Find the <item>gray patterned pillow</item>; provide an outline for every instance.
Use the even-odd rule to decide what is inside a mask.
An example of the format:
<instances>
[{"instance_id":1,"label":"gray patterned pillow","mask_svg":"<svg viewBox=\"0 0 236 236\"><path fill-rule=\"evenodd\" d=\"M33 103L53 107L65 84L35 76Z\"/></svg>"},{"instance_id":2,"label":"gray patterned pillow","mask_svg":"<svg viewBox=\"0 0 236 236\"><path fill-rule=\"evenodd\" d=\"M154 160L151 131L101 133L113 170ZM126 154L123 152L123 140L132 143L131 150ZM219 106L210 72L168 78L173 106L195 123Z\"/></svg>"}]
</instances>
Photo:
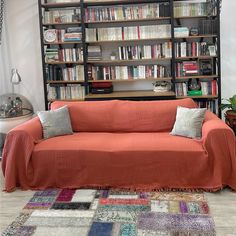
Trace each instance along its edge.
<instances>
[{"instance_id":1,"label":"gray patterned pillow","mask_svg":"<svg viewBox=\"0 0 236 236\"><path fill-rule=\"evenodd\" d=\"M196 108L192 109L181 107L177 107L177 111L176 120L173 129L170 134L192 138L200 138L202 135L202 125L204 120L205 114L207 109L203 108L204 109Z\"/></svg>"},{"instance_id":2,"label":"gray patterned pillow","mask_svg":"<svg viewBox=\"0 0 236 236\"><path fill-rule=\"evenodd\" d=\"M40 120L43 127L43 135L45 139L57 136L64 135L68 135L73 133L71 125L70 117L69 113L68 108L69 107L65 106L55 110L46 111L42 111L38 113L38 116Z\"/></svg>"}]
</instances>

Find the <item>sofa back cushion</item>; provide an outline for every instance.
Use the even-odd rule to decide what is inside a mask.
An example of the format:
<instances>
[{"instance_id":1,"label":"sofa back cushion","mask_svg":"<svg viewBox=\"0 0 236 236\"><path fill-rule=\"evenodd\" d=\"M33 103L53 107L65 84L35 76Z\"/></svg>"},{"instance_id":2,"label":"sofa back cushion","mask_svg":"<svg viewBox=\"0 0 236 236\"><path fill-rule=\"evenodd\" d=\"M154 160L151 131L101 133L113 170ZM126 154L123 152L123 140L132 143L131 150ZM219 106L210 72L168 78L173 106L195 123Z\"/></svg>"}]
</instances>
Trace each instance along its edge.
<instances>
[{"instance_id":1,"label":"sofa back cushion","mask_svg":"<svg viewBox=\"0 0 236 236\"><path fill-rule=\"evenodd\" d=\"M188 99L157 101L118 101L120 100L105 101L72 102L55 101L57 102L52 103L51 109L55 109L67 105L69 109L72 127L74 132L170 132L172 129L175 121L177 106L192 108L196 107L195 103L192 99L186 98Z\"/></svg>"}]
</instances>

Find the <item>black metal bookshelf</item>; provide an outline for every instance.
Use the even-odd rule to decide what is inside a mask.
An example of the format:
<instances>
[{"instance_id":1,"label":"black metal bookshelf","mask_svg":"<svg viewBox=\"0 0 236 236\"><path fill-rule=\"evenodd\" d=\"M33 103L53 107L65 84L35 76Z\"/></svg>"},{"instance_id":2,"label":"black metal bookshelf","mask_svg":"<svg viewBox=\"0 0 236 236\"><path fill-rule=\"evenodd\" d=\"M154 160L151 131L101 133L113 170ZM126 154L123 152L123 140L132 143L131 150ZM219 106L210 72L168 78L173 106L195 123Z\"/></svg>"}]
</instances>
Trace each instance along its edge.
<instances>
[{"instance_id":1,"label":"black metal bookshelf","mask_svg":"<svg viewBox=\"0 0 236 236\"><path fill-rule=\"evenodd\" d=\"M139 0L127 1L129 0L99 1L81 0L77 2L54 3L50 3L46 0L38 0L40 27L43 75L45 106L48 110L49 104L52 100L48 100L47 93L47 86L51 84L57 84L57 81L47 81L47 66L55 66L76 64L84 66L84 80L72 81L58 81L58 84L73 84L80 83L84 85L85 89L85 96L84 100L96 100L119 99L142 100L174 99L179 99L187 97L175 94L175 89L176 83L193 78L202 78L201 74L194 76L180 77L176 75L176 63L183 61L188 61L210 59L213 61L213 74L208 76L203 76L206 80L217 79L218 95L187 96L192 98L197 101L216 101L219 109L221 102L221 86L220 43L220 0L217 1L217 6L216 13L211 15L187 16L174 16L174 4L179 1L173 0ZM115 92L109 95L102 94L98 95L90 94L90 87L91 83L96 81L89 79L88 72L89 65L103 65L112 66L117 65L148 64L152 65L160 61L169 61L171 75L167 76L169 81L172 81L172 91L163 95L156 93L156 97L151 91L142 92L144 91L134 91L120 92ZM163 58L132 60L110 60L92 61L88 59L88 45L110 45L112 48L112 44L126 45L130 43L143 44L154 41L171 42L172 46L172 57L168 58ZM122 27L127 26L139 25L158 24L163 21L171 25L171 37L161 38L155 38L126 40L102 41L86 42L86 28L113 27L118 26ZM153 18L126 20L113 20L93 21L86 19L86 9L93 7L104 7L126 5L144 4L147 3L169 3L169 16ZM83 50L83 62L78 62L74 61L68 62L45 62L44 52L46 47L56 46L60 49L67 45L71 45L76 48L79 44ZM186 42L190 41L203 42L207 39L217 46L217 54L213 56L206 55L194 56L177 57L175 46L177 42ZM203 19L215 19L217 28L215 33L209 34L202 34L199 31L199 35L180 37L175 37L175 27L183 25L181 22L198 21ZM82 26L82 38L81 42L64 42L44 43L44 29L64 28L72 26ZM64 23L56 22L43 22L43 11L48 10L68 8L68 7L80 9L81 13L81 19L77 22L68 22ZM114 81L104 81L100 80L97 82L116 82ZM117 83L127 81L117 80ZM215 113L221 114L220 109ZM151 81L148 77L145 81ZM134 78L131 82L137 82ZM153 81L158 80L153 78ZM160 81L165 79L160 78ZM73 101L76 99L70 99Z\"/></svg>"}]
</instances>

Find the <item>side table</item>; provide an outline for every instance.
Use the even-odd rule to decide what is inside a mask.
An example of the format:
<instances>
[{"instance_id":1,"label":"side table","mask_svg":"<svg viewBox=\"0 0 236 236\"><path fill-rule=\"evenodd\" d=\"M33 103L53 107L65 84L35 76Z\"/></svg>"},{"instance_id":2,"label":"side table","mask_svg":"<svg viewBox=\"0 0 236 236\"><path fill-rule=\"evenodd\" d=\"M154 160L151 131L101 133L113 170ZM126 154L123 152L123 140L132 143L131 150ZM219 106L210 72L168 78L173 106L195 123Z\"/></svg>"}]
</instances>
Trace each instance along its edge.
<instances>
[{"instance_id":1,"label":"side table","mask_svg":"<svg viewBox=\"0 0 236 236\"><path fill-rule=\"evenodd\" d=\"M236 112L231 111L233 110L228 110L227 112L226 110L225 116L225 120L227 125L231 128L232 128L236 136Z\"/></svg>"}]
</instances>

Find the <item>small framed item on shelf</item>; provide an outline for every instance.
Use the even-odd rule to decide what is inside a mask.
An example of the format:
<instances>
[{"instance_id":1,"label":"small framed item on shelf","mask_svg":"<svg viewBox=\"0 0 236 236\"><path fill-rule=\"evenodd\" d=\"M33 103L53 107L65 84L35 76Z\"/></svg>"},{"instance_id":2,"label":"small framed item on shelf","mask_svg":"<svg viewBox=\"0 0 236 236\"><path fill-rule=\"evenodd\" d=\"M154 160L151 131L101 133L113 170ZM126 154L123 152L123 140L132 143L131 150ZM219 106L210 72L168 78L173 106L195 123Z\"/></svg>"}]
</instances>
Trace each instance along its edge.
<instances>
[{"instance_id":1,"label":"small framed item on shelf","mask_svg":"<svg viewBox=\"0 0 236 236\"><path fill-rule=\"evenodd\" d=\"M53 43L57 41L57 31L54 29L48 29L44 31L44 41L48 43Z\"/></svg>"},{"instance_id":2,"label":"small framed item on shelf","mask_svg":"<svg viewBox=\"0 0 236 236\"><path fill-rule=\"evenodd\" d=\"M200 63L200 71L201 75L212 75L213 71L212 65L212 61L210 60L201 60Z\"/></svg>"}]
</instances>

